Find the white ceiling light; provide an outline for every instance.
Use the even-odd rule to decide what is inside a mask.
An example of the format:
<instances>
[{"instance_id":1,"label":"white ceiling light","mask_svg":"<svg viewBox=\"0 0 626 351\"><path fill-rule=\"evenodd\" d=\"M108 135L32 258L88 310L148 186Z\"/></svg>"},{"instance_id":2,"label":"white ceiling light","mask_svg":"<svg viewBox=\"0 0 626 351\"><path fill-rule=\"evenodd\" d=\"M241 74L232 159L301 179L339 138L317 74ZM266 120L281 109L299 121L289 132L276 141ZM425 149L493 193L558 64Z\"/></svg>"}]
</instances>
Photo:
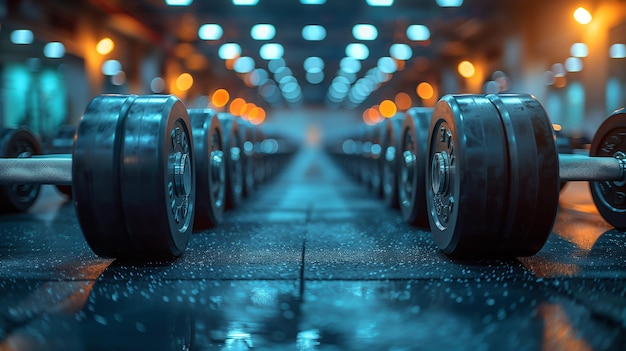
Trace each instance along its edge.
<instances>
[{"instance_id":1,"label":"white ceiling light","mask_svg":"<svg viewBox=\"0 0 626 351\"><path fill-rule=\"evenodd\" d=\"M383 57L378 60L377 66L380 71L384 73L390 74L394 73L397 69L397 65L395 61L390 57Z\"/></svg>"},{"instance_id":2,"label":"white ceiling light","mask_svg":"<svg viewBox=\"0 0 626 351\"><path fill-rule=\"evenodd\" d=\"M269 44L264 44L260 49L260 57L266 60L273 60L277 59L282 58L282 57L284 53L284 49L282 45L277 43L267 43Z\"/></svg>"},{"instance_id":3,"label":"white ceiling light","mask_svg":"<svg viewBox=\"0 0 626 351\"><path fill-rule=\"evenodd\" d=\"M65 52L65 48L63 44L59 42L48 42L44 47L44 56L48 58L61 58L64 56Z\"/></svg>"},{"instance_id":4,"label":"white ceiling light","mask_svg":"<svg viewBox=\"0 0 626 351\"><path fill-rule=\"evenodd\" d=\"M369 51L368 47L364 44L360 43L351 43L346 46L346 51L345 49L346 56L354 58L358 60L364 60L368 58L369 56Z\"/></svg>"},{"instance_id":5,"label":"white ceiling light","mask_svg":"<svg viewBox=\"0 0 626 351\"><path fill-rule=\"evenodd\" d=\"M615 43L617 44L612 44L610 48L609 53L610 58L626 58L626 45L621 43Z\"/></svg>"},{"instance_id":6,"label":"white ceiling light","mask_svg":"<svg viewBox=\"0 0 626 351\"><path fill-rule=\"evenodd\" d=\"M390 48L390 53L391 57L392 57L399 60L409 60L412 56L413 52L410 46L406 44L402 44L396 43L397 44L393 44Z\"/></svg>"},{"instance_id":7,"label":"white ceiling light","mask_svg":"<svg viewBox=\"0 0 626 351\"><path fill-rule=\"evenodd\" d=\"M378 34L377 28L373 25L369 24L357 24L353 26L352 32L355 39L360 40L374 40L377 38Z\"/></svg>"},{"instance_id":8,"label":"white ceiling light","mask_svg":"<svg viewBox=\"0 0 626 351\"><path fill-rule=\"evenodd\" d=\"M345 72L348 73L355 73L359 72L361 68L361 64L360 61L350 57L344 57L340 62L340 69Z\"/></svg>"},{"instance_id":9,"label":"white ceiling light","mask_svg":"<svg viewBox=\"0 0 626 351\"><path fill-rule=\"evenodd\" d=\"M194 1L192 0L165 0L166 5L171 6L188 6Z\"/></svg>"},{"instance_id":10,"label":"white ceiling light","mask_svg":"<svg viewBox=\"0 0 626 351\"><path fill-rule=\"evenodd\" d=\"M462 6L463 2L463 0L436 0L437 4L441 7L458 7Z\"/></svg>"},{"instance_id":11,"label":"white ceiling light","mask_svg":"<svg viewBox=\"0 0 626 351\"><path fill-rule=\"evenodd\" d=\"M240 56L242 52L241 49L240 45L236 43L226 43L222 45L221 45L218 52L218 55L221 59L226 60L235 58Z\"/></svg>"},{"instance_id":12,"label":"white ceiling light","mask_svg":"<svg viewBox=\"0 0 626 351\"><path fill-rule=\"evenodd\" d=\"M257 4L258 2L258 0L232 0L232 1L234 5L243 6L253 6Z\"/></svg>"},{"instance_id":13,"label":"white ceiling light","mask_svg":"<svg viewBox=\"0 0 626 351\"><path fill-rule=\"evenodd\" d=\"M395 0L366 0L366 1L369 6L375 6L379 7L384 6L389 6L393 5L394 1Z\"/></svg>"},{"instance_id":14,"label":"white ceiling light","mask_svg":"<svg viewBox=\"0 0 626 351\"><path fill-rule=\"evenodd\" d=\"M24 29L20 30L15 30L11 33L10 38L12 43L19 45L27 45L32 43L34 39L34 37L33 32L27 29Z\"/></svg>"},{"instance_id":15,"label":"white ceiling light","mask_svg":"<svg viewBox=\"0 0 626 351\"><path fill-rule=\"evenodd\" d=\"M307 25L303 27L302 32L302 36L305 40L310 41L320 41L325 39L326 35L326 31L324 27L320 25Z\"/></svg>"},{"instance_id":16,"label":"white ceiling light","mask_svg":"<svg viewBox=\"0 0 626 351\"><path fill-rule=\"evenodd\" d=\"M276 33L275 27L271 24L257 24L252 27L250 33L251 37L255 40L270 40L274 38Z\"/></svg>"},{"instance_id":17,"label":"white ceiling light","mask_svg":"<svg viewBox=\"0 0 626 351\"><path fill-rule=\"evenodd\" d=\"M235 61L234 66L233 68L235 72L240 73L247 73L253 71L255 66L254 60L250 57L245 56L239 58Z\"/></svg>"},{"instance_id":18,"label":"white ceiling light","mask_svg":"<svg viewBox=\"0 0 626 351\"><path fill-rule=\"evenodd\" d=\"M205 40L218 40L222 37L223 33L223 30L221 26L217 24L204 24L199 27L198 31L198 35L200 39Z\"/></svg>"},{"instance_id":19,"label":"white ceiling light","mask_svg":"<svg viewBox=\"0 0 626 351\"><path fill-rule=\"evenodd\" d=\"M422 41L429 40L430 36L430 32L427 26L423 25L411 25L406 29L406 34L408 39L414 41Z\"/></svg>"},{"instance_id":20,"label":"white ceiling light","mask_svg":"<svg viewBox=\"0 0 626 351\"><path fill-rule=\"evenodd\" d=\"M308 71L315 70L323 70L324 68L324 61L319 57L309 57L307 58L306 58L303 64L304 69L308 72Z\"/></svg>"}]
</instances>

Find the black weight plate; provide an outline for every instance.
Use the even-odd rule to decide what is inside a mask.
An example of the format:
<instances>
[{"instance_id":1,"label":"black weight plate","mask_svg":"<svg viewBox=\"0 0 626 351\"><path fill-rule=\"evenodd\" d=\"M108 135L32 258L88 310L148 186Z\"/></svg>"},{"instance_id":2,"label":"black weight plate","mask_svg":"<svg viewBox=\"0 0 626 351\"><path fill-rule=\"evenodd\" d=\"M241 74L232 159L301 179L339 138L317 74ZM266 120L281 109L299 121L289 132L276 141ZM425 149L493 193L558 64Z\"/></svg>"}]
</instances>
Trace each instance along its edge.
<instances>
[{"instance_id":1,"label":"black weight plate","mask_svg":"<svg viewBox=\"0 0 626 351\"><path fill-rule=\"evenodd\" d=\"M123 122L130 106L135 100L137 96L103 95L95 98L88 104L80 120L76 135L72 159L72 179L73 197L79 223L86 241L96 254L103 257L122 257L131 255L135 250L126 229L121 196L120 170L119 166L123 135Z\"/></svg>"},{"instance_id":2,"label":"black weight plate","mask_svg":"<svg viewBox=\"0 0 626 351\"><path fill-rule=\"evenodd\" d=\"M254 151L255 127L251 122L243 120L239 122L242 144L242 148L241 153L242 159L243 188L243 196L248 197L251 195L254 190Z\"/></svg>"},{"instance_id":3,"label":"black weight plate","mask_svg":"<svg viewBox=\"0 0 626 351\"><path fill-rule=\"evenodd\" d=\"M403 122L400 141L401 143L399 155L399 169L397 177L398 186L397 191L399 204L404 220L408 223L422 227L428 227L428 217L426 209L426 188L425 188L427 148L429 126L431 121L432 112L431 108L416 107L408 110Z\"/></svg>"},{"instance_id":4,"label":"black weight plate","mask_svg":"<svg viewBox=\"0 0 626 351\"><path fill-rule=\"evenodd\" d=\"M226 209L235 208L239 206L241 202L244 187L243 178L243 171L241 157L243 146L237 120L232 115L225 113L219 113L218 117L222 126L223 134L223 144L225 152L226 182Z\"/></svg>"},{"instance_id":5,"label":"black weight plate","mask_svg":"<svg viewBox=\"0 0 626 351\"><path fill-rule=\"evenodd\" d=\"M522 94L486 95L498 110L502 121L507 142L508 160L508 192L505 197L507 202L505 209L505 221L501 230L500 243L492 255L497 256L527 256L535 254L544 244L552 229L556 215L560 184L559 179L558 156L552 124L540 103L532 95Z\"/></svg>"},{"instance_id":6,"label":"black weight plate","mask_svg":"<svg viewBox=\"0 0 626 351\"><path fill-rule=\"evenodd\" d=\"M434 240L442 251L450 255L480 257L492 254L498 243L504 215L505 197L507 190L507 161L506 142L501 120L496 107L483 95L446 95L435 105L429 130L426 172L426 196L429 223Z\"/></svg>"},{"instance_id":7,"label":"black weight plate","mask_svg":"<svg viewBox=\"0 0 626 351\"><path fill-rule=\"evenodd\" d=\"M226 176L221 124L215 112L210 109L190 109L188 112L191 124L194 141L194 152L196 168L196 210L194 222L194 229L201 229L214 226L222 222L225 204L225 188Z\"/></svg>"},{"instance_id":8,"label":"black weight plate","mask_svg":"<svg viewBox=\"0 0 626 351\"><path fill-rule=\"evenodd\" d=\"M166 259L179 256L184 252L190 238L195 211L196 183L194 148L191 126L186 108L180 100L173 96L161 95L139 96L132 104L124 121L122 150L120 160L120 173L121 195L126 227L136 250L131 255L131 259Z\"/></svg>"},{"instance_id":9,"label":"black weight plate","mask_svg":"<svg viewBox=\"0 0 626 351\"><path fill-rule=\"evenodd\" d=\"M382 142L382 154L381 156L383 164L382 171L382 187L383 199L388 206L394 208L399 208L397 191L398 185L398 174L399 164L398 160L400 156L400 143L402 126L404 119L404 115L398 114L390 119L385 121Z\"/></svg>"},{"instance_id":10,"label":"black weight plate","mask_svg":"<svg viewBox=\"0 0 626 351\"><path fill-rule=\"evenodd\" d=\"M619 229L626 229L626 181L604 181L600 182L594 181L590 183L591 192L595 204L603 218L610 224ZM609 156L621 158L626 158L626 109L622 108L614 112L601 124L593 138L590 150L590 156Z\"/></svg>"},{"instance_id":11,"label":"black weight plate","mask_svg":"<svg viewBox=\"0 0 626 351\"><path fill-rule=\"evenodd\" d=\"M24 128L15 129L10 128L0 130L0 157L5 158L28 157L31 155L37 155L42 153L42 147L36 136L31 132ZM20 212L27 211L34 203L38 197L40 189L40 185L24 184L15 184L13 185L4 185L0 186L0 213Z\"/></svg>"}]
</instances>

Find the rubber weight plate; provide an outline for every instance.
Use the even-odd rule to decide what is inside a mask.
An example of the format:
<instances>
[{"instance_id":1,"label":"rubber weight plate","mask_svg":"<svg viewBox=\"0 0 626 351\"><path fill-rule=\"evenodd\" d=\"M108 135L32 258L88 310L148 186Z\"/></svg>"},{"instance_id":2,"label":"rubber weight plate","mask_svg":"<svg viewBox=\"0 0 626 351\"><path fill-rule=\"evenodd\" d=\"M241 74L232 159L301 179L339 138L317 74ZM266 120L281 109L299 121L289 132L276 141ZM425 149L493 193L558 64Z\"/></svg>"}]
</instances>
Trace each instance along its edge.
<instances>
[{"instance_id":1,"label":"rubber weight plate","mask_svg":"<svg viewBox=\"0 0 626 351\"><path fill-rule=\"evenodd\" d=\"M82 115L77 129L72 162L72 184L74 204L78 220L87 243L98 256L107 257L127 257L132 255L136 250L126 229L121 196L120 157L123 139L123 122L130 106L137 97L120 95L103 95L95 98L89 103Z\"/></svg>"},{"instance_id":2,"label":"rubber weight plate","mask_svg":"<svg viewBox=\"0 0 626 351\"><path fill-rule=\"evenodd\" d=\"M590 188L594 202L603 218L611 225L619 229L626 229L626 181L594 181L590 183ZM622 108L614 112L601 124L593 138L590 150L590 156L610 156L620 158L626 158L626 109Z\"/></svg>"},{"instance_id":3,"label":"rubber weight plate","mask_svg":"<svg viewBox=\"0 0 626 351\"><path fill-rule=\"evenodd\" d=\"M422 227L428 227L428 218L426 208L425 168L426 167L428 134L433 109L429 108L414 107L408 110L404 119L402 127L398 180L398 199L403 218L408 223Z\"/></svg>"},{"instance_id":4,"label":"rubber weight plate","mask_svg":"<svg viewBox=\"0 0 626 351\"><path fill-rule=\"evenodd\" d=\"M222 126L223 134L223 144L225 152L226 180L226 208L235 208L240 205L242 197L244 184L243 181L243 171L241 159L241 151L243 148L238 123L234 116L224 113L219 113L218 117Z\"/></svg>"},{"instance_id":5,"label":"rubber weight plate","mask_svg":"<svg viewBox=\"0 0 626 351\"><path fill-rule=\"evenodd\" d=\"M196 210L194 224L195 229L212 227L222 222L225 204L225 189L226 175L221 124L215 112L210 109L188 109L194 141L194 152L196 168Z\"/></svg>"},{"instance_id":6,"label":"rubber weight plate","mask_svg":"<svg viewBox=\"0 0 626 351\"><path fill-rule=\"evenodd\" d=\"M435 105L429 129L426 176L426 199L429 223L434 240L441 250L449 255L481 257L493 253L499 242L499 238L505 213L504 209L507 190L507 162L506 141L500 117L494 105L483 95L446 95Z\"/></svg>"},{"instance_id":7,"label":"rubber weight plate","mask_svg":"<svg viewBox=\"0 0 626 351\"><path fill-rule=\"evenodd\" d=\"M506 149L508 153L508 180L506 197L505 220L499 239L500 243L491 256L531 256L541 249L550 234L556 215L560 186L559 175L558 154L552 125L543 107L533 96L525 94L486 95L497 109L500 115L506 138Z\"/></svg>"},{"instance_id":8,"label":"rubber weight plate","mask_svg":"<svg viewBox=\"0 0 626 351\"><path fill-rule=\"evenodd\" d=\"M39 141L32 132L24 128L16 129L7 128L0 130L0 157L5 158L28 157L42 153L42 147ZM0 186L0 213L15 212L22 212L28 210L34 203L38 197L40 189L40 185L24 184L23 185L15 184L13 185L4 185Z\"/></svg>"},{"instance_id":9,"label":"rubber weight plate","mask_svg":"<svg viewBox=\"0 0 626 351\"><path fill-rule=\"evenodd\" d=\"M382 158L383 162L382 175L382 190L385 203L392 208L399 208L398 195L398 172L400 143L402 127L404 116L399 114L384 122L384 129L382 141Z\"/></svg>"},{"instance_id":10,"label":"rubber weight plate","mask_svg":"<svg viewBox=\"0 0 626 351\"><path fill-rule=\"evenodd\" d=\"M95 98L87 107L79 125L74 149L72 173L75 204L79 221L87 241L97 255L137 260L170 258L180 255L185 249L191 234L195 199L195 171L193 155L193 143L187 111L181 101L172 96L133 96L109 95Z\"/></svg>"},{"instance_id":11,"label":"rubber weight plate","mask_svg":"<svg viewBox=\"0 0 626 351\"><path fill-rule=\"evenodd\" d=\"M181 101L174 96L154 95L138 97L130 107L127 117L124 121L124 137L120 165L122 200L126 222L126 227L137 250L132 257L143 259L176 257L183 253L189 241L195 211L196 181L193 139L187 110Z\"/></svg>"}]
</instances>

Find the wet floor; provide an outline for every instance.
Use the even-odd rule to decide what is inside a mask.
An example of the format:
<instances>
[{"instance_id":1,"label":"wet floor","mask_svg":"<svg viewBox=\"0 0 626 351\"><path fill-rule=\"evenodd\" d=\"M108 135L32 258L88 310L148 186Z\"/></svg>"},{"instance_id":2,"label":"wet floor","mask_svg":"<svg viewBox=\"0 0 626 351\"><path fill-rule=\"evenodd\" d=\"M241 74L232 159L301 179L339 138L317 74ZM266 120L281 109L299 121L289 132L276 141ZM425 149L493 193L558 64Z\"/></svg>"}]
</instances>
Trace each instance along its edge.
<instances>
[{"instance_id":1,"label":"wet floor","mask_svg":"<svg viewBox=\"0 0 626 351\"><path fill-rule=\"evenodd\" d=\"M553 232L544 248L536 256L503 261L455 262L438 251L427 230L420 230L403 223L399 212L392 210L347 176L321 151L310 149L301 151L278 177L258 189L239 209L226 213L226 222L217 228L194 234L183 257L171 262L138 265L99 258L92 253L82 237L73 208L53 187L44 187L43 195L28 214L0 216L0 350L381 350L622 350L626 348L626 233L612 229L597 215L585 183L569 183L561 195L559 213Z\"/></svg>"}]
</instances>

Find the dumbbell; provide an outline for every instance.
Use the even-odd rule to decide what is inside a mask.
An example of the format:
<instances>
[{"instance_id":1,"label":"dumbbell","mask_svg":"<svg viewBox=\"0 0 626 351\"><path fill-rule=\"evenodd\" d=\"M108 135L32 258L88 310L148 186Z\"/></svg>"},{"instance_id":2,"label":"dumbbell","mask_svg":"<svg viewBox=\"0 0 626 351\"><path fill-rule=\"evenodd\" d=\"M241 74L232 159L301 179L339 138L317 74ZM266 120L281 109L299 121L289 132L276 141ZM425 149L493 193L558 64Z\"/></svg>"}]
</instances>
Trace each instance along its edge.
<instances>
[{"instance_id":1,"label":"dumbbell","mask_svg":"<svg viewBox=\"0 0 626 351\"><path fill-rule=\"evenodd\" d=\"M428 218L426 208L425 180L426 174L425 168L426 148L428 137L428 133L433 109L424 107L413 107L408 110L404 119L401 131L399 155L399 170L397 176L397 194L399 205L404 220L408 223L423 227L428 227Z\"/></svg>"},{"instance_id":2,"label":"dumbbell","mask_svg":"<svg viewBox=\"0 0 626 351\"><path fill-rule=\"evenodd\" d=\"M429 129L426 173L427 213L434 240L442 251L452 256L491 257L508 257L533 255L542 247L551 231L557 213L560 182L572 180L590 180L591 194L600 213L608 223L618 228L626 228L626 171L626 113L624 109L616 111L603 122L594 137L589 156L558 154L553 129L546 112L533 96L521 94L504 94L500 95L449 95L442 98L435 107Z\"/></svg>"},{"instance_id":3,"label":"dumbbell","mask_svg":"<svg viewBox=\"0 0 626 351\"><path fill-rule=\"evenodd\" d=\"M173 96L150 96L102 95L93 99L86 108L81 118L76 134L72 157L61 155L57 157L0 159L0 183L7 185L22 184L56 184L72 186L73 200L80 226L87 242L94 252L100 256L133 259L159 259L179 256L185 249L190 237L195 210L196 185L193 142L188 114L182 102Z\"/></svg>"},{"instance_id":4,"label":"dumbbell","mask_svg":"<svg viewBox=\"0 0 626 351\"><path fill-rule=\"evenodd\" d=\"M5 158L20 158L31 157L42 153L42 147L40 142L31 132L26 129L5 128L0 130L0 157ZM17 184L12 184L0 185L0 213L13 212L21 212L26 210L32 206L39 194L40 186L35 184Z\"/></svg>"}]
</instances>

